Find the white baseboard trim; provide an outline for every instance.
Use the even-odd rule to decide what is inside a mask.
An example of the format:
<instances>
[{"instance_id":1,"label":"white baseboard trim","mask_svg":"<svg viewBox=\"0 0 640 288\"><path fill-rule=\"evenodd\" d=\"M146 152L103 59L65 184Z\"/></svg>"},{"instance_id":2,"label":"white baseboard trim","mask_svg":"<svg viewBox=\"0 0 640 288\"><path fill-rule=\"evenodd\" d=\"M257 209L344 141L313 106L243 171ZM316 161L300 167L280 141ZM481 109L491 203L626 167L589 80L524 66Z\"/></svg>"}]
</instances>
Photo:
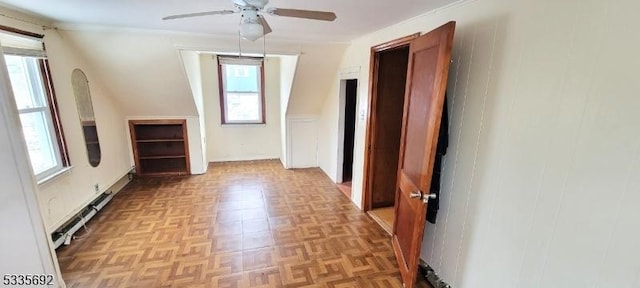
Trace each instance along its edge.
<instances>
[{"instance_id":1,"label":"white baseboard trim","mask_svg":"<svg viewBox=\"0 0 640 288\"><path fill-rule=\"evenodd\" d=\"M217 158L211 159L210 158L209 163L223 162L235 162L246 161L263 160L267 160L280 159L280 155L272 155L270 156L259 156L239 157L233 157Z\"/></svg>"}]
</instances>

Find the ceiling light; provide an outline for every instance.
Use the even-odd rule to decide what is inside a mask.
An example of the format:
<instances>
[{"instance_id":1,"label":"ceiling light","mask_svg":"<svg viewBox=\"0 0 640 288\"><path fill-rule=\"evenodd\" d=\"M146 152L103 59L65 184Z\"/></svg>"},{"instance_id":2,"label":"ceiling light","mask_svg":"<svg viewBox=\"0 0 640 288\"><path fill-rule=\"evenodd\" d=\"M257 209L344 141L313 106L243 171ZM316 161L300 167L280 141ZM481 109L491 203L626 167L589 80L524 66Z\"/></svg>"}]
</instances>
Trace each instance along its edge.
<instances>
[{"instance_id":1,"label":"ceiling light","mask_svg":"<svg viewBox=\"0 0 640 288\"><path fill-rule=\"evenodd\" d=\"M240 24L240 35L244 38L250 41L254 41L264 36L264 29L262 25L258 23L245 22L245 23Z\"/></svg>"}]
</instances>

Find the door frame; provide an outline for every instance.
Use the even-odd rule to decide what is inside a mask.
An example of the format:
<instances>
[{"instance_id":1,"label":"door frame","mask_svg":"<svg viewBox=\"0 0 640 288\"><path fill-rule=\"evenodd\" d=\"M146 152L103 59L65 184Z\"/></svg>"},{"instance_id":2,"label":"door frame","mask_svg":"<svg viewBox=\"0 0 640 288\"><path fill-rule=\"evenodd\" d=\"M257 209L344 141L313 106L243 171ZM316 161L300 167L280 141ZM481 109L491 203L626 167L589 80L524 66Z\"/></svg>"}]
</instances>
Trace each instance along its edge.
<instances>
[{"instance_id":1,"label":"door frame","mask_svg":"<svg viewBox=\"0 0 640 288\"><path fill-rule=\"evenodd\" d=\"M376 110L376 106L378 98L377 92L378 82L378 73L380 53L390 50L402 47L409 46L413 40L419 37L419 32L371 47L370 60L369 85L368 110L367 113L368 117L366 126L363 173L363 193L361 207L364 212L372 210L372 190L373 170L372 168L375 160L371 152L374 148L376 139L375 130L377 119Z\"/></svg>"},{"instance_id":2,"label":"door frame","mask_svg":"<svg viewBox=\"0 0 640 288\"><path fill-rule=\"evenodd\" d=\"M339 87L338 96L339 94L338 117L338 129L336 170L335 179L336 183L343 183L343 168L342 164L344 160L344 141L345 119L346 93L346 84L347 80L358 80L358 89L356 92L356 102L358 100L360 81L359 77L360 75L360 66L356 67L352 67L344 69L340 72L338 79ZM356 103L356 113L357 114L357 111L358 103ZM358 120L356 115L356 116L356 123Z\"/></svg>"}]
</instances>

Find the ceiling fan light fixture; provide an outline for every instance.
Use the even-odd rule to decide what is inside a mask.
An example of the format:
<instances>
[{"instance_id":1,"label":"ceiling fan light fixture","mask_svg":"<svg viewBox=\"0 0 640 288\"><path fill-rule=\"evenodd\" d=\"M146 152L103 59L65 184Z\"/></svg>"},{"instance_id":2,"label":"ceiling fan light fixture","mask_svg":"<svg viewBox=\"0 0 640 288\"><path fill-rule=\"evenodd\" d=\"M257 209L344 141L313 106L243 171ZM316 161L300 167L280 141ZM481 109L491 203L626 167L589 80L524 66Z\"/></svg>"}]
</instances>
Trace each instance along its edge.
<instances>
[{"instance_id":1,"label":"ceiling fan light fixture","mask_svg":"<svg viewBox=\"0 0 640 288\"><path fill-rule=\"evenodd\" d=\"M334 21L336 17L335 13L331 12L309 10L289 9L270 7L266 8L270 0L230 0L235 6L235 10L223 10L171 15L161 19L168 20L204 16L215 15L242 14L239 27L239 44L242 37L250 41L255 41L274 31L271 27L264 16L267 15L326 21Z\"/></svg>"},{"instance_id":2,"label":"ceiling fan light fixture","mask_svg":"<svg viewBox=\"0 0 640 288\"><path fill-rule=\"evenodd\" d=\"M264 29L262 25L258 23L245 22L240 25L240 33L241 37L250 41L255 41L260 38L264 36Z\"/></svg>"}]
</instances>

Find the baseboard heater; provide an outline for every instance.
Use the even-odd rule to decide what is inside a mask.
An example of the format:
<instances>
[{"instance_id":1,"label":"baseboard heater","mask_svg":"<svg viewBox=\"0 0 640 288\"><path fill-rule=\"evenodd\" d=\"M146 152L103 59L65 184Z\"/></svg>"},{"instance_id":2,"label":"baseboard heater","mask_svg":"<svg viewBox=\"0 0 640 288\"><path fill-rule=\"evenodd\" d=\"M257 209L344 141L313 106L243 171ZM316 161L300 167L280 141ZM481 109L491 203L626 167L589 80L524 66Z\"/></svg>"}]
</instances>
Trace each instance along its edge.
<instances>
[{"instance_id":1,"label":"baseboard heater","mask_svg":"<svg viewBox=\"0 0 640 288\"><path fill-rule=\"evenodd\" d=\"M56 231L51 235L55 250L62 245L69 245L75 233L80 229L99 211L106 206L107 203L113 198L114 194L112 193L103 193L87 206L83 209L69 222Z\"/></svg>"}]
</instances>

